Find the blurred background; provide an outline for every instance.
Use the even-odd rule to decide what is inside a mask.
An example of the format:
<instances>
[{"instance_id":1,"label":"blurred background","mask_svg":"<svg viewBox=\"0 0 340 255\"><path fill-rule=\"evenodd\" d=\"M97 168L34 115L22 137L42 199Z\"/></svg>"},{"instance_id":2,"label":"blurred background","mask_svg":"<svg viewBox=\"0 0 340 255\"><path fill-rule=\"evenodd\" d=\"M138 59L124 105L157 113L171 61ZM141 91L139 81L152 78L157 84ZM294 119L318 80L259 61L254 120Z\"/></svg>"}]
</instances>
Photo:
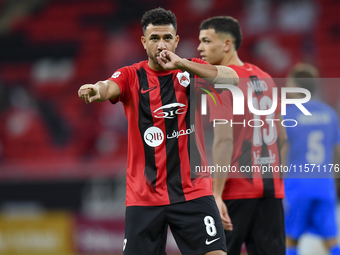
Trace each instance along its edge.
<instances>
[{"instance_id":1,"label":"blurred background","mask_svg":"<svg viewBox=\"0 0 340 255\"><path fill-rule=\"evenodd\" d=\"M339 78L338 62L340 55L340 1L336 0L167 0L31 0L0 0L0 254L121 254L123 245L125 200L125 176L127 145L127 124L122 105L118 104L113 107L109 102L86 105L76 94L81 85L107 79L119 68L146 59L146 54L140 42L142 31L140 20L145 11L160 6L173 11L178 18L178 33L181 39L176 53L183 57L197 57L199 26L202 20L217 15L228 15L239 19L243 32L243 42L238 54L242 60L257 65L276 78L285 77L292 64L303 61L315 65L323 78ZM340 112L340 86L335 82L330 82L322 88L320 97ZM323 254L322 247L314 248L304 254ZM170 253L176 253L175 242L170 239L168 247ZM307 251L310 244L300 248Z\"/></svg>"}]
</instances>

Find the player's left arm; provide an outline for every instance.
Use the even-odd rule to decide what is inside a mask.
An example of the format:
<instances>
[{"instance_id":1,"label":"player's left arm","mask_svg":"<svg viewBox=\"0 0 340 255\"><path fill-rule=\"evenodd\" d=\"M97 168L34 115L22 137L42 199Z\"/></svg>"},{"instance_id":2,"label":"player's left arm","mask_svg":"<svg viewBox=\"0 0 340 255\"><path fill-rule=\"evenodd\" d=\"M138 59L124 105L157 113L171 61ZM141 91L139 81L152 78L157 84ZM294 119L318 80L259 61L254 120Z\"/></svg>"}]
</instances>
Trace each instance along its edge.
<instances>
[{"instance_id":1,"label":"player's left arm","mask_svg":"<svg viewBox=\"0 0 340 255\"><path fill-rule=\"evenodd\" d=\"M181 58L171 51L163 50L157 58L160 65L166 70L170 70L179 69L183 71L187 71L192 73L206 80L215 84L229 84L233 85L238 86L239 82L239 78L236 72L232 68L225 66L220 65L216 66L212 65L207 65L193 62L183 58Z\"/></svg>"},{"instance_id":2,"label":"player's left arm","mask_svg":"<svg viewBox=\"0 0 340 255\"><path fill-rule=\"evenodd\" d=\"M214 127L214 140L213 144L212 153L213 161L214 165L222 167L226 167L230 166L232 158L233 150L233 127L225 124L219 124ZM232 231L233 227L231 220L228 214L227 208L223 201L222 196L224 188L226 181L227 173L221 172L216 171L213 176L213 192L215 200L219 210L223 226L225 230Z\"/></svg>"}]
</instances>

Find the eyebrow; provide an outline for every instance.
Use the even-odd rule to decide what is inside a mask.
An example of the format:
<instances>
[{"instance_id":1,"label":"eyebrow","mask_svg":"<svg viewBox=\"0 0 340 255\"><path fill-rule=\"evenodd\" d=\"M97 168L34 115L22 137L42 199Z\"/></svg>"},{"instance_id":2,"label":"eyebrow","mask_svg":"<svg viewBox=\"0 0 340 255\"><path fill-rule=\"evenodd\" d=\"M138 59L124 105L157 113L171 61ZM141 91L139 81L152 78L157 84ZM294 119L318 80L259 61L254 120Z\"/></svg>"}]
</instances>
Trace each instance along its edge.
<instances>
[{"instance_id":1,"label":"eyebrow","mask_svg":"<svg viewBox=\"0 0 340 255\"><path fill-rule=\"evenodd\" d=\"M167 37L168 36L173 37L173 36L170 32L169 34L165 34L162 36ZM150 36L148 37L159 36L158 34L150 34Z\"/></svg>"},{"instance_id":2,"label":"eyebrow","mask_svg":"<svg viewBox=\"0 0 340 255\"><path fill-rule=\"evenodd\" d=\"M210 38L208 37L202 37L201 40L208 40L206 39L210 40Z\"/></svg>"}]
</instances>

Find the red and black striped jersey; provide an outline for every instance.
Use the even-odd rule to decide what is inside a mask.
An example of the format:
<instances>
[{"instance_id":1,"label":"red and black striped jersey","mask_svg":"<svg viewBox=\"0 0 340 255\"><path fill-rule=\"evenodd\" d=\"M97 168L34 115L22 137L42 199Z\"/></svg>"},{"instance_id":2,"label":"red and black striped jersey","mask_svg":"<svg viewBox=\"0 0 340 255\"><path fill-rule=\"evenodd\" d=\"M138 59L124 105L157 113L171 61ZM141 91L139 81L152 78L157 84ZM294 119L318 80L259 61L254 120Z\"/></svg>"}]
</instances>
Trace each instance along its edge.
<instances>
[{"instance_id":1,"label":"red and black striped jersey","mask_svg":"<svg viewBox=\"0 0 340 255\"><path fill-rule=\"evenodd\" d=\"M229 173L225 186L222 198L225 200L232 199L259 198L263 197L284 198L284 191L283 180L281 177L281 171L278 171L281 163L280 152L280 147L278 138L279 132L278 125L282 125L278 121L277 114L281 113L281 108L280 99L278 99L277 107L274 113L267 115L256 115L249 110L248 103L248 87L252 87L252 96L251 101L255 109L260 110L267 110L272 107L273 89L276 85L271 77L259 68L246 62L244 66L237 66L233 65L229 66L235 70L240 78L239 87L242 91L244 96L244 115L233 115L233 97L230 91L225 91L220 95L222 100L222 106L216 106L210 101L208 101L210 112L210 121L217 119L225 119L229 121L233 120L233 152L231 166L235 168L234 172Z\"/></svg>"},{"instance_id":2,"label":"red and black striped jersey","mask_svg":"<svg viewBox=\"0 0 340 255\"><path fill-rule=\"evenodd\" d=\"M118 84L120 90L120 94L117 100L111 100L112 104L120 100L123 104L128 122L128 156L126 190L126 206L151 206L164 205L181 202L212 194L212 185L211 178L202 178L202 176L195 176L194 169L189 165L207 165L207 160L205 154L204 140L201 119L199 98L195 97L195 86L199 86L193 74L179 70L163 71L155 71L149 68L147 60L130 66L121 68L114 73L110 79ZM191 61L208 64L199 59L191 59Z\"/></svg>"}]
</instances>

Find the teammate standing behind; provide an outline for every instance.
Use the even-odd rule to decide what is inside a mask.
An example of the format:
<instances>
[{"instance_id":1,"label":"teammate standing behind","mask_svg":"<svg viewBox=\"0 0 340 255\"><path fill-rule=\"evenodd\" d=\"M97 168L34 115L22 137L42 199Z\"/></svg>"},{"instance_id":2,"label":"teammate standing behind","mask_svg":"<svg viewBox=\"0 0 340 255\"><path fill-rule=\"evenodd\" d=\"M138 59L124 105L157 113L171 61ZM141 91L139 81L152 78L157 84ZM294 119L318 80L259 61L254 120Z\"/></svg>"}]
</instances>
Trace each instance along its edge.
<instances>
[{"instance_id":1,"label":"teammate standing behind","mask_svg":"<svg viewBox=\"0 0 340 255\"><path fill-rule=\"evenodd\" d=\"M180 37L176 33L177 27L175 14L158 7L143 14L142 23L144 35L141 40L148 56L148 60L118 70L107 80L81 86L78 95L87 102L110 100L113 104L120 100L123 104L128 121L128 162L127 166L126 215L124 250L124 254L135 254L156 255L165 254L167 230L169 226L180 249L183 254L199 254L220 255L225 254L226 249L223 228L217 206L212 195L211 178L191 178L189 155L196 153L201 165L208 164L205 155L200 112L195 106L194 89L197 85L193 78L200 77L209 79L226 78L233 84L238 84L238 76L232 69L221 66L212 66L199 59L183 59L174 54ZM173 133L182 135L172 136Z\"/></svg>"},{"instance_id":2,"label":"teammate standing behind","mask_svg":"<svg viewBox=\"0 0 340 255\"><path fill-rule=\"evenodd\" d=\"M287 107L287 114L284 118L297 120L298 124L297 127L287 128L288 144L288 164L297 167L297 173L291 172L287 173L285 181L285 190L286 194L285 203L285 217L286 231L287 255L297 255L297 245L300 238L305 232L310 231L322 237L323 238L325 247L329 250L331 255L340 255L340 249L336 239L337 235L336 212L336 192L335 183L330 168L333 163L333 154L340 156L340 135L338 119L337 115L333 109L324 103L314 99L304 104L304 106L312 115L308 116L304 115L294 104ZM306 64L297 64L288 75L287 84L288 87L298 87L307 89L312 93L312 97L315 92L318 80L318 72L313 66ZM299 98L299 93L290 93L291 98ZM301 164L304 171L300 173L299 168ZM306 165L308 172L304 172Z\"/></svg>"},{"instance_id":3,"label":"teammate standing behind","mask_svg":"<svg viewBox=\"0 0 340 255\"><path fill-rule=\"evenodd\" d=\"M203 60L211 64L228 66L234 69L240 78L239 87L242 91L245 98L244 105L245 115L233 115L233 99L230 91L225 91L221 93L222 105L209 104L211 122L215 119L227 119L229 124L217 124L214 128L213 159L214 165L225 166L235 166L238 170L242 167L263 166L280 166L280 145L284 144L286 137L285 128L280 125L282 118L280 114L280 102L274 113L267 116L258 116L250 112L247 103L247 88L252 86L252 101L255 109L266 110L272 107L272 91L275 85L270 76L254 65L242 62L239 58L237 52L241 44L242 38L241 30L238 21L231 17L215 17L201 22L199 39L200 43L198 50ZM285 245L284 220L282 201L284 194L283 182L279 173L269 173L263 176L260 172L250 173L229 173L227 180L225 174L214 177L213 188L215 199L219 208L226 235L229 255L239 255L244 241L249 255L285 255ZM252 126L259 126L262 120L264 124L258 128L251 127L247 122L254 118L258 122L251 122ZM273 124L266 119L281 119ZM231 121L236 124L231 126Z\"/></svg>"}]
</instances>

